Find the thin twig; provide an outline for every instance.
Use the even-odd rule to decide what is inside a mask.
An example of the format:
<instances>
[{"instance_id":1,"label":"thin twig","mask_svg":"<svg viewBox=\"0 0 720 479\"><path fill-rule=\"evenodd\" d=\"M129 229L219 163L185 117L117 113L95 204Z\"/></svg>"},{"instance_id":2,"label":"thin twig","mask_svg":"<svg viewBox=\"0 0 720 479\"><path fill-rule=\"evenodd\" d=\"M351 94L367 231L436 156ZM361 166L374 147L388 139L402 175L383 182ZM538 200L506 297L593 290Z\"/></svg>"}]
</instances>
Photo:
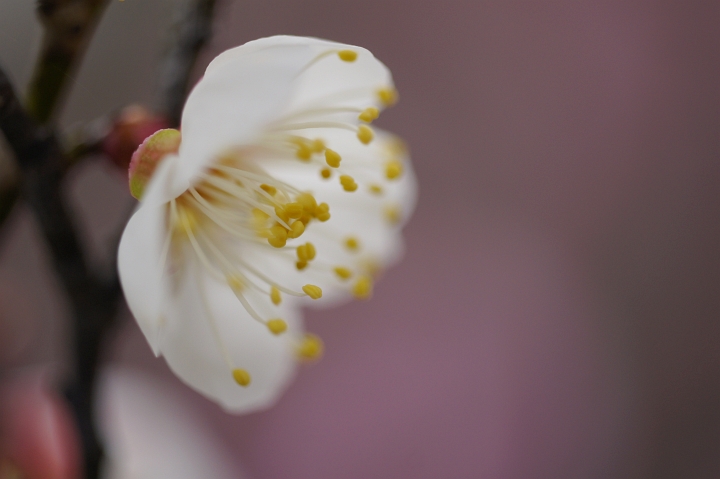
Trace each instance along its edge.
<instances>
[{"instance_id":1,"label":"thin twig","mask_svg":"<svg viewBox=\"0 0 720 479\"><path fill-rule=\"evenodd\" d=\"M188 83L198 54L211 37L213 14L217 0L194 0L189 2L184 11L181 12L172 28L170 46L165 55L160 68L159 81L158 111L165 116L171 126L176 127L180 125L181 114L188 88Z\"/></svg>"}]
</instances>

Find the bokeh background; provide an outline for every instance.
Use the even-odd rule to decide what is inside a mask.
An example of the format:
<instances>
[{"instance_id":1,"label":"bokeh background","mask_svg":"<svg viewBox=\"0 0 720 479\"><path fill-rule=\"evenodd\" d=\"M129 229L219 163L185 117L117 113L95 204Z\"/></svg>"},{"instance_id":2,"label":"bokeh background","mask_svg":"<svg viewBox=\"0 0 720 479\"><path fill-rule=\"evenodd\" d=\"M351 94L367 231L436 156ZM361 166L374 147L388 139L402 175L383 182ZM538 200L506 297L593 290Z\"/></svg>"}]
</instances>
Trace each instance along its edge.
<instances>
[{"instance_id":1,"label":"bokeh background","mask_svg":"<svg viewBox=\"0 0 720 479\"><path fill-rule=\"evenodd\" d=\"M282 33L315 36L365 46L392 69L402 100L378 122L408 140L421 188L420 203L406 230L407 250L404 262L385 275L372 301L306 315L309 328L324 338L327 349L323 361L303 371L273 410L234 418L180 384L152 354L133 322L127 319L107 354L114 364L145 371L185 399L216 434L225 453L251 478L333 479L338 478L720 478L720 3L679 1L285 0L220 0L214 39L200 61L202 68L220 51L259 37ZM60 377L66 360L66 308L29 211L21 206L0 238L0 351L5 368L41 364ZM125 0L111 5L90 48L61 122L68 129L132 102L153 104L156 71L172 0ZM68 189L96 263L102 268L113 237L131 204L123 174L100 160L78 168ZM21 89L29 77L40 33L30 0L0 0L0 60Z\"/></svg>"}]
</instances>

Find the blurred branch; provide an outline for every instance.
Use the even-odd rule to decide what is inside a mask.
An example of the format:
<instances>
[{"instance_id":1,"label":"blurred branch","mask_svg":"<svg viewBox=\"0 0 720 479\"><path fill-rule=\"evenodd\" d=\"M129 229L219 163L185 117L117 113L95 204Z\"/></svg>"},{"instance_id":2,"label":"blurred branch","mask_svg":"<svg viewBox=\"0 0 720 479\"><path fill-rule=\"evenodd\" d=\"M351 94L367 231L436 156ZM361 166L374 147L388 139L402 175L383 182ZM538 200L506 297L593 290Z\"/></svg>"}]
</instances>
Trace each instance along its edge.
<instances>
[{"instance_id":1,"label":"blurred branch","mask_svg":"<svg viewBox=\"0 0 720 479\"><path fill-rule=\"evenodd\" d=\"M170 46L162 62L159 75L159 113L163 114L168 121L171 127L177 127L180 123L181 115L188 87L188 82L198 54L210 38L212 33L212 23L216 0L190 0L181 13L172 28L171 33Z\"/></svg>"},{"instance_id":2,"label":"blurred branch","mask_svg":"<svg viewBox=\"0 0 720 479\"><path fill-rule=\"evenodd\" d=\"M30 115L37 121L44 124L51 121L63 99L69 82L73 75L91 37L98 20L109 0L38 0L38 14L44 28L44 33L41 50L28 90L27 99L27 108Z\"/></svg>"},{"instance_id":3,"label":"blurred branch","mask_svg":"<svg viewBox=\"0 0 720 479\"><path fill-rule=\"evenodd\" d=\"M86 477L92 479L97 478L102 451L93 422L92 398L101 342L105 333L113 323L121 293L116 273L110 280L103 280L94 276L88 268L70 214L66 209L61 187L66 161L56 137L51 129L40 125L24 111L5 73L0 68L0 128L14 153L23 176L22 192L34 212L49 249L55 270L69 298L73 314L75 365L76 375L66 389L66 394L74 410L83 443Z\"/></svg>"},{"instance_id":4,"label":"blurred branch","mask_svg":"<svg viewBox=\"0 0 720 479\"><path fill-rule=\"evenodd\" d=\"M18 180L14 178L9 179L0 186L0 232L5 231L1 229L13 210L20 196L20 186Z\"/></svg>"}]
</instances>

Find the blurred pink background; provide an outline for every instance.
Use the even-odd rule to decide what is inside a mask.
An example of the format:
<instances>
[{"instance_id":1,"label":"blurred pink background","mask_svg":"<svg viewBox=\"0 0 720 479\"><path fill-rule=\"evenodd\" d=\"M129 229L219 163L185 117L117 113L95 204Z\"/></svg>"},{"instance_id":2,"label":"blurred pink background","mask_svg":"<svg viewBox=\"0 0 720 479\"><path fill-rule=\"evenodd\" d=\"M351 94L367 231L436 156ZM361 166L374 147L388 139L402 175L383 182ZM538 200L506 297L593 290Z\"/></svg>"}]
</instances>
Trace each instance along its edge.
<instances>
[{"instance_id":1,"label":"blurred pink background","mask_svg":"<svg viewBox=\"0 0 720 479\"><path fill-rule=\"evenodd\" d=\"M410 145L421 189L420 203L406 231L407 257L379 283L373 301L307 314L307 324L326 342L326 355L319 364L305 368L275 409L245 417L230 417L174 379L162 361L155 360L135 325L127 320L111 353L114 362L151 371L169 382L203 414L247 476L255 479L415 478L717 478L720 468L720 3L668 1L450 1L226 0L219 5L217 33L201 66L222 50L259 37L282 33L315 36L365 46L391 68L402 99L378 124L403 136ZM113 2L88 55L63 121L67 127L136 100L152 104L154 68L171 0ZM2 240L0 280L21 293L2 296L3 335L21 313L46 325L36 329L23 352L2 359L7 366L45 363L62 374L65 307L28 213L19 208ZM98 162L78 170L71 192L95 256L100 265L118 221L130 205L122 174ZM22 86L32 66L31 51L38 44L29 1L8 0L0 8L0 59ZM20 38L2 25L26 21ZM6 314L6 301L19 312Z\"/></svg>"}]
</instances>

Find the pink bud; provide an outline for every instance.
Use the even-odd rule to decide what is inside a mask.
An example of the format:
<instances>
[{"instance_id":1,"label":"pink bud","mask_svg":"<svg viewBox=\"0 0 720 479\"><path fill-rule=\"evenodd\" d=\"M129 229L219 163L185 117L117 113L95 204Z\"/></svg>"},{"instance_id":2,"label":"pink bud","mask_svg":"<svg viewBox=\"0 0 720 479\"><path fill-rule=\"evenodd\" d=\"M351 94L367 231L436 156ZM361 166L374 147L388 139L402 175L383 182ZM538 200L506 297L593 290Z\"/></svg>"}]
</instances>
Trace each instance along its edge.
<instances>
[{"instance_id":1,"label":"pink bud","mask_svg":"<svg viewBox=\"0 0 720 479\"><path fill-rule=\"evenodd\" d=\"M168 126L164 119L155 115L147 109L138 105L132 105L123 109L114 121L112 127L102 143L102 150L119 168L126 169L130 163L132 154L144 140L155 132Z\"/></svg>"},{"instance_id":2,"label":"pink bud","mask_svg":"<svg viewBox=\"0 0 720 479\"><path fill-rule=\"evenodd\" d=\"M13 472L26 479L76 479L80 477L80 448L78 435L75 429L70 411L63 399L46 384L43 375L34 374L8 381L0 390L0 476L6 474L13 478Z\"/></svg>"}]
</instances>

